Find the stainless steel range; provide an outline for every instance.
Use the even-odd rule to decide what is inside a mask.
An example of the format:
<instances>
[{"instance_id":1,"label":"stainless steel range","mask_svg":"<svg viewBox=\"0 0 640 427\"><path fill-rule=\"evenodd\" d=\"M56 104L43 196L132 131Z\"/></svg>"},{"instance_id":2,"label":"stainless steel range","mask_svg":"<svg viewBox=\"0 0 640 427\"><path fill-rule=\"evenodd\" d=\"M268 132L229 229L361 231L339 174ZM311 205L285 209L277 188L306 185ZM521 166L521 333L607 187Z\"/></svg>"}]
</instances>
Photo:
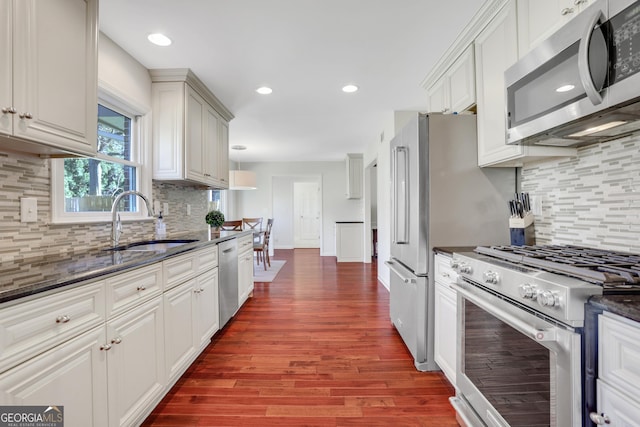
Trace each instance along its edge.
<instances>
[{"instance_id":1,"label":"stainless steel range","mask_svg":"<svg viewBox=\"0 0 640 427\"><path fill-rule=\"evenodd\" d=\"M606 293L640 292L640 255L572 246L496 246L478 248L473 252L453 254L452 266L460 274L456 287L458 294L459 356L457 366L458 392L452 403L461 418L470 426L583 426L582 380L584 305L590 296Z\"/></svg>"}]
</instances>

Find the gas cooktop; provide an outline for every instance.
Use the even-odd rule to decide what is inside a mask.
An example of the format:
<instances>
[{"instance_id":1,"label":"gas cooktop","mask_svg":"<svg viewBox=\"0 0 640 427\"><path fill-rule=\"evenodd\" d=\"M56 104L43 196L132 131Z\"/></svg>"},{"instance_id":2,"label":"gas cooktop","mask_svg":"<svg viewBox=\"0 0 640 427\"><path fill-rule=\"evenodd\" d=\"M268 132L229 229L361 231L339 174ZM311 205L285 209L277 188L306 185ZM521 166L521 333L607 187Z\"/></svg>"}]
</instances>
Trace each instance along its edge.
<instances>
[{"instance_id":1,"label":"gas cooktop","mask_svg":"<svg viewBox=\"0 0 640 427\"><path fill-rule=\"evenodd\" d=\"M628 290L635 290L640 291L640 255L622 252L567 245L544 245L540 246L494 246L488 247L480 246L476 248L475 252L483 255L508 261L515 264L524 265L554 273L560 274L603 286L605 289Z\"/></svg>"}]
</instances>

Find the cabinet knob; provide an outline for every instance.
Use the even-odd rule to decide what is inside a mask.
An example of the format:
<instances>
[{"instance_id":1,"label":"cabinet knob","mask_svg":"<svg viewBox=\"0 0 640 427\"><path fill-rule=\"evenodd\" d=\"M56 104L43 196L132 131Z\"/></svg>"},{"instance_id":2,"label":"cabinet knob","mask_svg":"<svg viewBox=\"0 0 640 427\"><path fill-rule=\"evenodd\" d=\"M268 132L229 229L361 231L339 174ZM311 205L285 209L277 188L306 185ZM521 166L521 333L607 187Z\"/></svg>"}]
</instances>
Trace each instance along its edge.
<instances>
[{"instance_id":1,"label":"cabinet knob","mask_svg":"<svg viewBox=\"0 0 640 427\"><path fill-rule=\"evenodd\" d=\"M33 117L31 113L25 112L27 113L23 113L19 114L19 118L22 119L32 119Z\"/></svg>"},{"instance_id":2,"label":"cabinet knob","mask_svg":"<svg viewBox=\"0 0 640 427\"><path fill-rule=\"evenodd\" d=\"M608 416L604 413L598 414L594 412L593 412L589 414L591 421L597 425L601 425L610 424L611 422Z\"/></svg>"},{"instance_id":3,"label":"cabinet knob","mask_svg":"<svg viewBox=\"0 0 640 427\"><path fill-rule=\"evenodd\" d=\"M574 8L563 8L560 13L564 16L574 13Z\"/></svg>"},{"instance_id":4,"label":"cabinet knob","mask_svg":"<svg viewBox=\"0 0 640 427\"><path fill-rule=\"evenodd\" d=\"M138 291L142 291L146 290L146 287L143 285L141 285L137 287L136 290Z\"/></svg>"},{"instance_id":5,"label":"cabinet knob","mask_svg":"<svg viewBox=\"0 0 640 427\"><path fill-rule=\"evenodd\" d=\"M117 338L113 338L111 341L112 344L120 344L122 341L121 337L115 337Z\"/></svg>"},{"instance_id":6,"label":"cabinet knob","mask_svg":"<svg viewBox=\"0 0 640 427\"><path fill-rule=\"evenodd\" d=\"M70 321L71 320L70 316L66 315L61 315L56 318L56 323L66 323Z\"/></svg>"},{"instance_id":7,"label":"cabinet knob","mask_svg":"<svg viewBox=\"0 0 640 427\"><path fill-rule=\"evenodd\" d=\"M109 344L105 344L101 346L100 345L100 350L107 351L111 349L113 347Z\"/></svg>"},{"instance_id":8,"label":"cabinet knob","mask_svg":"<svg viewBox=\"0 0 640 427\"><path fill-rule=\"evenodd\" d=\"M2 110L1 110L3 114L16 114L17 112L17 110L15 108L11 107L4 107L6 108L2 108Z\"/></svg>"},{"instance_id":9,"label":"cabinet knob","mask_svg":"<svg viewBox=\"0 0 640 427\"><path fill-rule=\"evenodd\" d=\"M579 6L579 5L587 3L588 0L575 0L574 3L574 5Z\"/></svg>"}]
</instances>

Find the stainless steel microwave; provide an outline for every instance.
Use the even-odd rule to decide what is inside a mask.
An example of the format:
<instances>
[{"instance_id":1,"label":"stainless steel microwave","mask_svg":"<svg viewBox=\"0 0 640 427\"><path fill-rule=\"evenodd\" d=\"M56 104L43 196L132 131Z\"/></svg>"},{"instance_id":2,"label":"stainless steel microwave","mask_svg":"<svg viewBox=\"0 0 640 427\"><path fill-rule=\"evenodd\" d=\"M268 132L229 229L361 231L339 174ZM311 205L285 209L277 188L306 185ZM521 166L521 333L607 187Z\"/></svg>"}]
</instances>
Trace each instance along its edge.
<instances>
[{"instance_id":1,"label":"stainless steel microwave","mask_svg":"<svg viewBox=\"0 0 640 427\"><path fill-rule=\"evenodd\" d=\"M561 146L578 146L618 138L640 130L640 0L596 0L595 2L522 58L505 72L506 100L507 143Z\"/></svg>"}]
</instances>

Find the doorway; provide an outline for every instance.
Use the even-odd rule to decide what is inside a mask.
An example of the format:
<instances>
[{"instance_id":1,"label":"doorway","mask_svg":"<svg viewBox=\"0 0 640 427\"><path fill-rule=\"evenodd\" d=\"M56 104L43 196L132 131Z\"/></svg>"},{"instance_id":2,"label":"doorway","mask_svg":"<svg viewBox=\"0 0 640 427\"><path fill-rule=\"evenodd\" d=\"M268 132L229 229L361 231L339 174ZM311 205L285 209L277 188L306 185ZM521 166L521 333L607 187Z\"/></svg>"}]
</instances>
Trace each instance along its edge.
<instances>
[{"instance_id":1,"label":"doorway","mask_svg":"<svg viewBox=\"0 0 640 427\"><path fill-rule=\"evenodd\" d=\"M320 248L320 186L318 182L293 182L293 202L294 207L293 211L294 235L294 247L299 248Z\"/></svg>"}]
</instances>

